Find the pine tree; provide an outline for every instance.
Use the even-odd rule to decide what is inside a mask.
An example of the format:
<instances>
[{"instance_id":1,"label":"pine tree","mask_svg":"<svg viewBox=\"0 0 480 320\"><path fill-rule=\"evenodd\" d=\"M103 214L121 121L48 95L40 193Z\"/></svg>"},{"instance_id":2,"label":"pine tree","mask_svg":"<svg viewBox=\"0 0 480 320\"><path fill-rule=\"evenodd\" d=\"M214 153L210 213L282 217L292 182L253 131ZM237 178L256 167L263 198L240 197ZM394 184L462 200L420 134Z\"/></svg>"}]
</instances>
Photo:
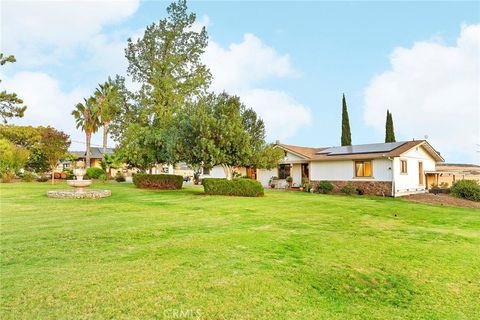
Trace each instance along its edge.
<instances>
[{"instance_id":1,"label":"pine tree","mask_svg":"<svg viewBox=\"0 0 480 320\"><path fill-rule=\"evenodd\" d=\"M346 102L344 93L343 95L342 104L342 126L341 145L344 146L349 146L352 144L351 139L351 133L350 128L349 119Z\"/></svg>"},{"instance_id":2,"label":"pine tree","mask_svg":"<svg viewBox=\"0 0 480 320\"><path fill-rule=\"evenodd\" d=\"M386 122L386 126L385 141L387 143L392 142L396 142L395 137L393 123L392 114L387 110Z\"/></svg>"}]
</instances>

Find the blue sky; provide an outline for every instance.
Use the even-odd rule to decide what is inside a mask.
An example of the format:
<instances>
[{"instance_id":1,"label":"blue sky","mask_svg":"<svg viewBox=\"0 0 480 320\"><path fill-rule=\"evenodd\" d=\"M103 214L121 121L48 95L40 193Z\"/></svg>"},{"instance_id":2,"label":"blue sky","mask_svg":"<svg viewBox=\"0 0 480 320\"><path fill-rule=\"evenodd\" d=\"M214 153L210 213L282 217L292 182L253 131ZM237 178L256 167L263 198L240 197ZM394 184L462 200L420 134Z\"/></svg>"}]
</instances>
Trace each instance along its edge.
<instances>
[{"instance_id":1,"label":"blue sky","mask_svg":"<svg viewBox=\"0 0 480 320\"><path fill-rule=\"evenodd\" d=\"M284 143L312 146L339 145L341 100L342 92L346 95L354 143L382 142L384 137L383 125L387 107L393 112L397 140L428 137L430 142L451 162L479 162L479 147L480 71L478 62L480 55L480 2L293 2L285 1L247 2L195 1L189 3L189 8L196 13L199 21L206 25L212 45L207 61L217 79L212 89L218 91L224 89L236 94L265 118L269 140L281 139ZM2 51L17 56L18 64L6 67L3 76L7 88L14 90L25 99L32 113L16 123L51 124L66 130L75 141L81 141L84 137L72 127L73 121L68 118L69 103L89 94L98 83L115 73L124 74L126 65L121 53L127 36L139 36L145 26L164 17L168 2L150 1L138 4L113 1L104 4L107 8L116 7L109 13L103 13L105 7L89 2L52 3L39 1L27 11L24 23L9 19L18 9L25 13L25 7L9 1L2 3ZM9 33L15 23L23 34L14 39ZM51 105L49 115L41 115L42 103ZM31 87L40 82L46 87L35 90ZM94 140L98 145L102 138L98 135ZM234 64L245 71L235 69ZM58 110L57 116L49 116Z\"/></svg>"}]
</instances>

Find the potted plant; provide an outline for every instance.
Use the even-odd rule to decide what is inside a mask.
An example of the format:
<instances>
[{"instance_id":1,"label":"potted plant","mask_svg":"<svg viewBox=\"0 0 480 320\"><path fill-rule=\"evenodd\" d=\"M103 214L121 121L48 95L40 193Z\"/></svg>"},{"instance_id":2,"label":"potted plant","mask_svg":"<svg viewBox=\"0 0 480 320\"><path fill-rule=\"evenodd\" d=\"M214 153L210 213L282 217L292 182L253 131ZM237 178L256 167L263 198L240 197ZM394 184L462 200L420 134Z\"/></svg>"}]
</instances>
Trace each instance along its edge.
<instances>
[{"instance_id":1,"label":"potted plant","mask_svg":"<svg viewBox=\"0 0 480 320\"><path fill-rule=\"evenodd\" d=\"M273 188L271 189L275 188L278 178L279 177L273 176L272 176L269 181L269 184L270 188Z\"/></svg>"},{"instance_id":2,"label":"potted plant","mask_svg":"<svg viewBox=\"0 0 480 320\"><path fill-rule=\"evenodd\" d=\"M287 184L288 182L288 187L291 188L292 186L293 181L293 177L292 176L288 176L286 179Z\"/></svg>"}]
</instances>

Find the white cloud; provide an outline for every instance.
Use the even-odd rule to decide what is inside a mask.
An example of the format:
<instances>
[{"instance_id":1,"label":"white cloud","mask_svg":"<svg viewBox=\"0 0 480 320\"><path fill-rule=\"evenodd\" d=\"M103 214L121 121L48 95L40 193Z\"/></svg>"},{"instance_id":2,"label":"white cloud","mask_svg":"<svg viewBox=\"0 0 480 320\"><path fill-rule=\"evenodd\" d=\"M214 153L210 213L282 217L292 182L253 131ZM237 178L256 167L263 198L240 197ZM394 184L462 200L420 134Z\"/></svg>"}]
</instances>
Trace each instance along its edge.
<instances>
[{"instance_id":1,"label":"white cloud","mask_svg":"<svg viewBox=\"0 0 480 320\"><path fill-rule=\"evenodd\" d=\"M243 38L242 42L229 44L228 48L224 48L211 39L204 55L204 62L211 70L213 77L211 88L217 92L225 90L231 94L239 95L248 107L252 107L265 121L268 140L285 139L294 136L298 129L310 125L310 110L306 107L295 101L295 99L285 92L281 91L263 89L262 85L267 81L274 78L296 77L298 73L291 64L289 56L277 53L273 48L268 46L253 34L246 33Z\"/></svg>"},{"instance_id":2,"label":"white cloud","mask_svg":"<svg viewBox=\"0 0 480 320\"><path fill-rule=\"evenodd\" d=\"M296 73L292 66L288 55L280 55L272 48L267 46L258 38L255 35L246 33L241 43L233 43L229 45L228 49L225 49L215 42L211 40L206 50L204 60L211 70L214 77L212 84L212 88L217 91L224 90L230 91L231 90L246 89L258 84L262 81L272 77L283 77L294 76Z\"/></svg>"},{"instance_id":3,"label":"white cloud","mask_svg":"<svg viewBox=\"0 0 480 320\"><path fill-rule=\"evenodd\" d=\"M73 55L75 49L84 45L101 32L102 27L107 24L115 23L133 14L139 6L139 0L81 1L7 1L2 2L1 24L2 50L9 54L15 54L18 60L25 64L33 65L47 63L61 63L60 58Z\"/></svg>"},{"instance_id":4,"label":"white cloud","mask_svg":"<svg viewBox=\"0 0 480 320\"><path fill-rule=\"evenodd\" d=\"M203 27L208 28L208 27L210 24L210 19L208 15L204 15L199 19L197 16L196 20L192 26L191 30L195 31L196 32L200 32Z\"/></svg>"},{"instance_id":5,"label":"white cloud","mask_svg":"<svg viewBox=\"0 0 480 320\"><path fill-rule=\"evenodd\" d=\"M6 78L2 80L2 86L8 91L17 93L28 107L24 117L18 119L14 119L10 122L20 125L45 126L52 126L69 134L72 140L80 141L84 141L84 134L75 128L74 120L71 114L75 104L82 101L87 94L86 88L78 88L70 92L63 92L58 81L47 74L42 72L21 72L10 78ZM72 147L83 148L84 145L72 144Z\"/></svg>"},{"instance_id":6,"label":"white cloud","mask_svg":"<svg viewBox=\"0 0 480 320\"><path fill-rule=\"evenodd\" d=\"M24 118L11 120L15 124L52 126L68 133L74 141L84 141L84 134L76 129L71 113L75 104L82 101L84 97L91 95L97 84L116 74L125 74L127 66L124 50L128 36L136 37L141 34L139 30L130 30L120 27L105 33L105 27L122 21L135 13L139 5L139 0L73 1L7 1L2 1L1 12L1 51L16 56L17 63L5 66L5 70L42 70L40 71L22 71L14 73L6 73L2 75L2 86L9 91L16 92L24 101L28 107ZM57 79L44 70L68 70L68 75ZM83 143L72 143L72 149L84 149ZM92 138L92 143L101 144L101 138L98 134ZM74 90L64 90L73 83Z\"/></svg>"},{"instance_id":7,"label":"white cloud","mask_svg":"<svg viewBox=\"0 0 480 320\"><path fill-rule=\"evenodd\" d=\"M299 128L310 125L310 111L305 107L296 101L286 93L282 91L267 90L261 89L253 89L245 91L241 95L242 99L248 107L252 107L265 122L266 126L267 135L272 141L278 139L282 140L293 136Z\"/></svg>"},{"instance_id":8,"label":"white cloud","mask_svg":"<svg viewBox=\"0 0 480 320\"><path fill-rule=\"evenodd\" d=\"M396 48L390 56L391 69L373 78L365 91L365 101L364 118L367 124L379 130L384 130L385 113L387 108L393 113L396 135L406 139L429 137L429 141L443 154L447 161L467 161L479 162L480 120L480 25L463 26L455 46L448 46L439 42L429 41L416 42L411 48Z\"/></svg>"}]
</instances>

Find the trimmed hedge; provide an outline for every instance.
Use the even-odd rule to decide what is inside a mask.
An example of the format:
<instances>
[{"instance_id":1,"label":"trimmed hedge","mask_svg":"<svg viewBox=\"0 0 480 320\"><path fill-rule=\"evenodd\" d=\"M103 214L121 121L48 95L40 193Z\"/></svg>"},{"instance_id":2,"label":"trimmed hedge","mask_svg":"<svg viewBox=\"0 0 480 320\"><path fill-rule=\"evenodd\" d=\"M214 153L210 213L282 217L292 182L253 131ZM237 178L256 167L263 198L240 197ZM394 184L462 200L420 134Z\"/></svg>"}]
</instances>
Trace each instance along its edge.
<instances>
[{"instance_id":1,"label":"trimmed hedge","mask_svg":"<svg viewBox=\"0 0 480 320\"><path fill-rule=\"evenodd\" d=\"M88 167L86 171L86 175L91 179L99 179L102 174L105 174L104 170L100 168L96 167Z\"/></svg>"},{"instance_id":2,"label":"trimmed hedge","mask_svg":"<svg viewBox=\"0 0 480 320\"><path fill-rule=\"evenodd\" d=\"M453 184L453 185L450 190L450 194L456 197L459 197L474 201L480 201L480 185L477 181L473 180L460 180Z\"/></svg>"},{"instance_id":3,"label":"trimmed hedge","mask_svg":"<svg viewBox=\"0 0 480 320\"><path fill-rule=\"evenodd\" d=\"M139 188L152 189L175 190L182 188L183 181L183 177L179 175L163 174L148 174L138 173L133 175L133 183Z\"/></svg>"},{"instance_id":4,"label":"trimmed hedge","mask_svg":"<svg viewBox=\"0 0 480 320\"><path fill-rule=\"evenodd\" d=\"M202 184L204 188L205 193L211 195L227 195L232 196L255 197L264 196L264 190L260 182L250 179L235 179L231 180L215 178L206 178L202 180Z\"/></svg>"}]
</instances>

